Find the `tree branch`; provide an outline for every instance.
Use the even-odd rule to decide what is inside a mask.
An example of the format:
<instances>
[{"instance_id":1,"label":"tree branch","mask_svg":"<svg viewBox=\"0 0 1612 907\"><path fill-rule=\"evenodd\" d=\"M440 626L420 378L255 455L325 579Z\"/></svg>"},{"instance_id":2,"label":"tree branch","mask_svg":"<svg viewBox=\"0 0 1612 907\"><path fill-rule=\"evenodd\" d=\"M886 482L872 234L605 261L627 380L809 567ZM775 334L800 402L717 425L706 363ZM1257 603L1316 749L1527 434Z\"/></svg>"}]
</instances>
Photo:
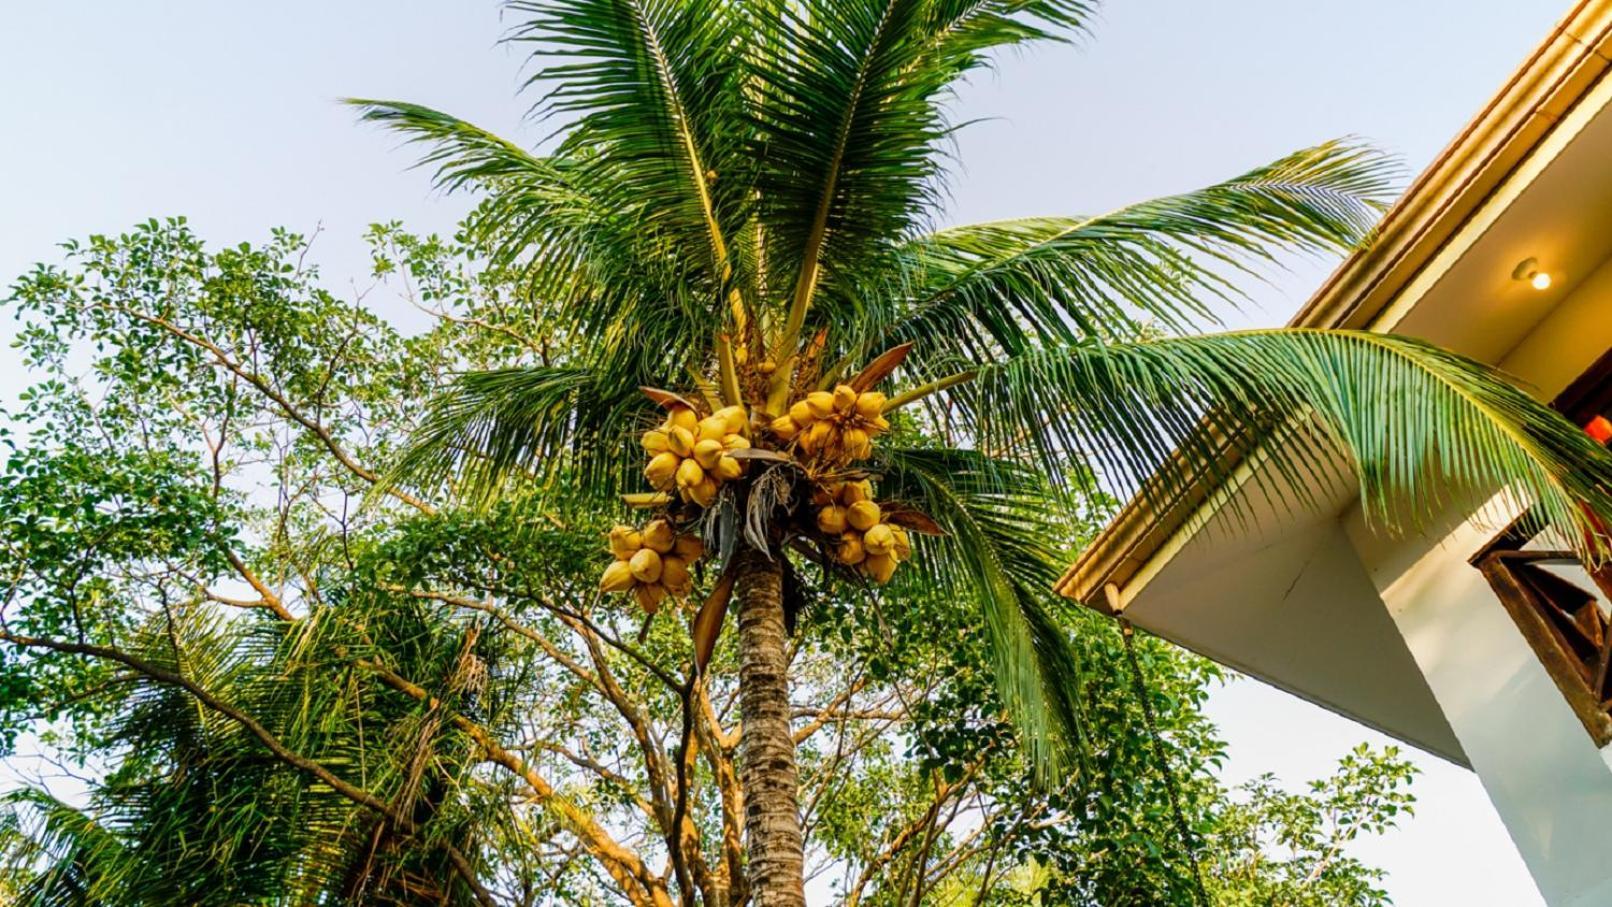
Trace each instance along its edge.
<instances>
[{"instance_id":1,"label":"tree branch","mask_svg":"<svg viewBox=\"0 0 1612 907\"><path fill-rule=\"evenodd\" d=\"M605 869L634 903L656 907L673 907L663 881L651 873L637 856L622 846L590 816L568 799L558 794L550 783L517 756L500 745L484 727L457 713L452 713L450 719L455 726L472 738L492 762L505 768L527 783L537 799L556 812L579 842ZM433 708L442 708L442 703L423 688L373 661L359 658L355 664L373 673L386 685Z\"/></svg>"}]
</instances>

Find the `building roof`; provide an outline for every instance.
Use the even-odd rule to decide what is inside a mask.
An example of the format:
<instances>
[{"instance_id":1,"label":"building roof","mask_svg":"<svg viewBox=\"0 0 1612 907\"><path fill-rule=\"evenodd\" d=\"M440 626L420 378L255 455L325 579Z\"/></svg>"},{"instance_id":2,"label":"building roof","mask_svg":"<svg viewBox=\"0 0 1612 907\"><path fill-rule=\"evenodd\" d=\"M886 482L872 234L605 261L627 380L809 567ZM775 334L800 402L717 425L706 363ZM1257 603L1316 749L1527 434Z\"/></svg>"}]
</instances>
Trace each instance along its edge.
<instances>
[{"instance_id":1,"label":"building roof","mask_svg":"<svg viewBox=\"0 0 1612 907\"><path fill-rule=\"evenodd\" d=\"M1385 216L1372 242L1346 259L1290 322L1289 327L1375 329L1382 314L1433 258L1612 66L1612 0L1579 0L1492 99L1423 172ZM1151 503L1141 496L1132 499L1066 572L1055 587L1059 593L1109 614L1124 603L1114 591L1127 585L1217 490L1208 476L1171 499ZM1227 451L1227 460L1236 461L1238 451ZM1219 469L1215 475L1230 475L1230 469Z\"/></svg>"}]
</instances>

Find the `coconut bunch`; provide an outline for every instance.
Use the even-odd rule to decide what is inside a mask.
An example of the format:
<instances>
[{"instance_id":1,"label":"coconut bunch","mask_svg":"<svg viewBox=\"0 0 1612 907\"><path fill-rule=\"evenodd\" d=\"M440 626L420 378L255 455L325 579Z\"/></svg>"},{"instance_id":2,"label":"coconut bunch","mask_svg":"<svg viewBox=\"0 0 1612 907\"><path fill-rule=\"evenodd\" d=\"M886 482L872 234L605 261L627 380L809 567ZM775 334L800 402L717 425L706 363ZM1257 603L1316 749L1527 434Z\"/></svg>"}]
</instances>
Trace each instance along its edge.
<instances>
[{"instance_id":1,"label":"coconut bunch","mask_svg":"<svg viewBox=\"0 0 1612 907\"><path fill-rule=\"evenodd\" d=\"M676 532L666 519L657 519L649 522L640 530L628 525L617 525L609 532L609 549L614 559L601 576L600 591L631 593L645 612L653 614L668 596L680 601L686 599L694 587L689 567L703 554L703 543L697 535Z\"/></svg>"},{"instance_id":2,"label":"coconut bunch","mask_svg":"<svg viewBox=\"0 0 1612 907\"><path fill-rule=\"evenodd\" d=\"M892 577L898 564L911 556L910 540L906 529L888 522L879 504L871 499L871 484L864 480L843 483L836 488L822 490L815 500L819 505L816 520L818 530L833 543L832 556L840 563L858 570L878 583L885 583Z\"/></svg>"},{"instance_id":3,"label":"coconut bunch","mask_svg":"<svg viewBox=\"0 0 1612 907\"><path fill-rule=\"evenodd\" d=\"M748 427L748 416L744 407L735 405L723 408L702 419L688 406L672 406L664 423L642 435L641 444L650 457L644 474L656 491L676 491L685 500L706 508L713 502L722 483L738 479L745 473L745 463L730 454L751 446L743 433Z\"/></svg>"},{"instance_id":4,"label":"coconut bunch","mask_svg":"<svg viewBox=\"0 0 1612 907\"><path fill-rule=\"evenodd\" d=\"M834 462L849 462L871 456L873 438L889 429L890 425L883 415L886 396L876 391L859 392L850 385L840 384L831 391L815 391L793 404L787 414L771 421L770 427L774 434L786 442L793 441L806 455Z\"/></svg>"}]
</instances>

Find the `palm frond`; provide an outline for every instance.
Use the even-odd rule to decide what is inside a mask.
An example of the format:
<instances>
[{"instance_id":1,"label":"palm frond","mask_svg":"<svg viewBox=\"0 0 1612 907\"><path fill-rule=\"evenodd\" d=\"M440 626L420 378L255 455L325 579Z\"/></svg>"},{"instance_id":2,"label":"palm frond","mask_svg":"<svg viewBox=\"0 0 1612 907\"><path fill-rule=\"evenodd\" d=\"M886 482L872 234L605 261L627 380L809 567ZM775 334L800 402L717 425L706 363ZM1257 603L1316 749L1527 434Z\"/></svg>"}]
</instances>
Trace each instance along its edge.
<instances>
[{"instance_id":1,"label":"palm frond","mask_svg":"<svg viewBox=\"0 0 1612 907\"><path fill-rule=\"evenodd\" d=\"M642 458L630 438L650 404L638 393L636 381L602 383L598 374L582 368L540 367L465 373L435 398L408 446L383 479L383 483L401 483L433 491L449 483L454 497L471 506L489 506L516 481L528 490L549 491L563 477L568 494L601 498L631 487Z\"/></svg>"},{"instance_id":2,"label":"palm frond","mask_svg":"<svg viewBox=\"0 0 1612 907\"><path fill-rule=\"evenodd\" d=\"M0 804L13 819L17 832L6 851L0 851L0 864L21 881L18 904L33 907L76 907L83 904L110 902L130 888L141 867L123 839L89 813L42 791L23 787L0 797Z\"/></svg>"},{"instance_id":3,"label":"palm frond","mask_svg":"<svg viewBox=\"0 0 1612 907\"><path fill-rule=\"evenodd\" d=\"M1052 466L1079 452L1091 458L1111 481L1168 498L1195 479L1218 473L1226 441L1259 448L1270 463L1266 489L1298 505L1321 484L1341 477L1331 465L1339 454L1351 465L1366 514L1392 531L1418 526L1456 504L1469 505L1503 492L1517 508L1530 505L1536 521L1562 528L1587 558L1599 563L1609 555L1605 528L1590 514L1612 514L1612 454L1490 367L1413 338L1369 332L1279 329L1234 332L1124 344L1088 344L1030 352L979 368L975 380L957 386L952 397L987 449L1035 447Z\"/></svg>"},{"instance_id":4,"label":"palm frond","mask_svg":"<svg viewBox=\"0 0 1612 907\"><path fill-rule=\"evenodd\" d=\"M783 7L756 57L756 156L764 162L758 183L772 240L778 287L793 287L785 338L799 334L814 291L826 272L870 265L890 239L905 235L935 209L940 197L939 146L950 128L940 100L946 88L985 61L986 50L1052 36L1058 31L1078 26L1091 6L1078 0L990 0L931 2L924 0L811 0Z\"/></svg>"},{"instance_id":5,"label":"palm frond","mask_svg":"<svg viewBox=\"0 0 1612 907\"><path fill-rule=\"evenodd\" d=\"M887 293L857 293L857 300L900 299L899 308L858 312L874 349L909 341L919 344L911 364L942 354L978 358L1024 352L1039 344L1066 344L1089 338L1131 339L1148 325L1175 334L1218 323L1215 303L1236 305L1244 298L1233 278L1252 275L1252 265L1271 263L1278 248L1312 252L1348 250L1365 237L1388 201L1397 167L1386 156L1356 142L1340 140L1305 149L1227 181L1192 192L1148 201L1091 218L1028 218L951 228L914 240L901 249L903 283Z\"/></svg>"},{"instance_id":6,"label":"palm frond","mask_svg":"<svg viewBox=\"0 0 1612 907\"><path fill-rule=\"evenodd\" d=\"M590 162L595 152L580 150L570 155L537 156L488 131L438 110L403 102L349 98L365 122L377 123L428 148L418 165L432 168L434 184L445 191L479 190L485 197L466 223L467 231L494 263L520 275L525 290L534 300L559 306L583 328L598 332L620 323L650 325L680 313L666 305L650 306L645 300L680 300L692 274L705 271L670 253L669 242L646 227L641 202L617 199L614 178L601 177ZM697 322L707 318L703 302L681 317Z\"/></svg>"},{"instance_id":7,"label":"palm frond","mask_svg":"<svg viewBox=\"0 0 1612 907\"><path fill-rule=\"evenodd\" d=\"M527 83L552 85L539 106L545 114L574 117L561 152L583 151L599 182L610 187L607 199L613 207L640 211L644 227L674 239L683 250L701 249L704 269L713 288L722 281L723 265L729 265L727 234L733 209L746 198L738 153L741 134L739 49L746 17L734 15L723 0L518 0L507 7L526 19L513 30L508 40L531 45L542 62Z\"/></svg>"},{"instance_id":8,"label":"palm frond","mask_svg":"<svg viewBox=\"0 0 1612 907\"><path fill-rule=\"evenodd\" d=\"M1021 464L990 458L973 450L897 448L882 451L884 470L881 494L920 507L947 531L945 536L923 538L921 553L912 560L914 582L951 592L959 603L980 609L999 695L1022 738L1032 765L1045 780L1063 779L1084 751L1079 660L1065 632L1045 606L1070 541L1047 503L1055 494L1043 478Z\"/></svg>"}]
</instances>

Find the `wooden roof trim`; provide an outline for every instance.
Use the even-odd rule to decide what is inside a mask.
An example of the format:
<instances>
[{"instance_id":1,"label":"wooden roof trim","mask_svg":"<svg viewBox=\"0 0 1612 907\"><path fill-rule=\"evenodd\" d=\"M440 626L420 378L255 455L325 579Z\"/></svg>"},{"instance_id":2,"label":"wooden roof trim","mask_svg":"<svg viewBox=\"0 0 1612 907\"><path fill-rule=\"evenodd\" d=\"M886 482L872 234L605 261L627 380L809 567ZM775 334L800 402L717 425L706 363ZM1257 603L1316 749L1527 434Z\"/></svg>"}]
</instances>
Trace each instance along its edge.
<instances>
[{"instance_id":1,"label":"wooden roof trim","mask_svg":"<svg viewBox=\"0 0 1612 907\"><path fill-rule=\"evenodd\" d=\"M1448 145L1387 213L1370 244L1346 258L1290 322L1289 327L1370 329L1385 308L1539 144L1566 112L1579 102L1612 64L1612 0L1579 0L1476 117ZM1112 584L1122 589L1143 568L1212 493L1208 482L1197 482L1154 507L1142 495L1131 499L1054 586L1058 593L1108 613L1124 597L1105 594L1104 587Z\"/></svg>"}]
</instances>

